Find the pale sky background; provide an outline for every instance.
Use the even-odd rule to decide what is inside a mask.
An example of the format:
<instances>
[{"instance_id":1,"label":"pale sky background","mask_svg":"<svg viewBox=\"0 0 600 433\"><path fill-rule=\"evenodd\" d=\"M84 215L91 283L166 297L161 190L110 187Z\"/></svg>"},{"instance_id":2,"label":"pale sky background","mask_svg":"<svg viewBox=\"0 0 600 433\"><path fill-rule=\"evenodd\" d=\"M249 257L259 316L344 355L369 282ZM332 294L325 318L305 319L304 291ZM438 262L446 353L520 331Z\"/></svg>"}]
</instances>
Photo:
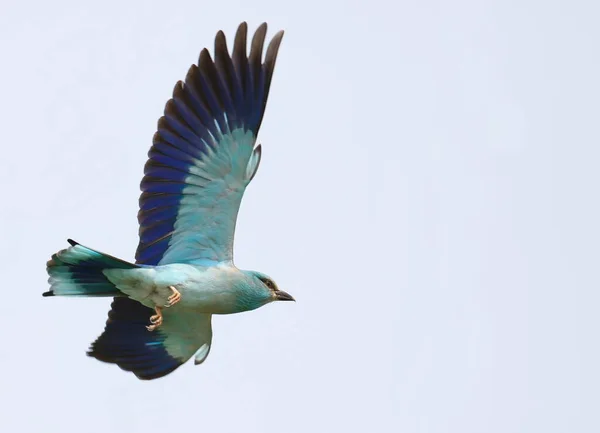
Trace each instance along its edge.
<instances>
[{"instance_id":1,"label":"pale sky background","mask_svg":"<svg viewBox=\"0 0 600 433\"><path fill-rule=\"evenodd\" d=\"M0 408L2 432L202 432L583 433L600 431L600 294L600 208L598 200L600 148L600 3L593 1L243 1L84 2L3 0L0 6L0 115L2 126L1 274L4 299L0 317ZM103 330L110 299L42 299L46 285L45 261L70 238L131 261L137 244L137 203L142 170L157 122L177 80L183 78L203 47L212 47L216 32L223 28L230 42L240 21L247 20L252 33L263 20L269 22L269 34L286 29L259 138L264 150L261 166L242 203L236 241L236 265L270 273L299 302L274 304L253 312L214 319L214 345L205 365L189 363L164 379L144 383L116 367L85 357L86 348Z\"/></svg>"}]
</instances>

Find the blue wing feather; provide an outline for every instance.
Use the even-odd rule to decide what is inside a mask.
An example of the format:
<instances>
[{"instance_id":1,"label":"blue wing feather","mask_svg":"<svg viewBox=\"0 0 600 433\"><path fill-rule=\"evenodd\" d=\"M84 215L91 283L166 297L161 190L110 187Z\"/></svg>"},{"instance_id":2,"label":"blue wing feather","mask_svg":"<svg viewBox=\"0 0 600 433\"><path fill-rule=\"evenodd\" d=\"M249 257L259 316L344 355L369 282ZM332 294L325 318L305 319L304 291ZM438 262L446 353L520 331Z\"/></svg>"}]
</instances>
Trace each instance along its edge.
<instances>
[{"instance_id":1,"label":"blue wing feather","mask_svg":"<svg viewBox=\"0 0 600 433\"><path fill-rule=\"evenodd\" d=\"M176 159L177 157L170 156L163 153L155 148L149 154L150 159L149 160L144 168L144 174L148 174L148 170L150 170L156 166L162 167L166 167L186 173L189 166L189 162L185 160L180 159Z\"/></svg>"},{"instance_id":2,"label":"blue wing feather","mask_svg":"<svg viewBox=\"0 0 600 433\"><path fill-rule=\"evenodd\" d=\"M211 137L217 135L217 129L214 121L214 117L210 109L207 104L201 96L200 92L196 84L197 66L193 65L188 72L181 90L175 89L174 96L181 100L181 102L185 103L190 110L193 110L202 124L202 128L198 131ZM199 131L204 128L206 128L204 132Z\"/></svg>"},{"instance_id":3,"label":"blue wing feather","mask_svg":"<svg viewBox=\"0 0 600 433\"><path fill-rule=\"evenodd\" d=\"M183 121L182 123L176 114L170 112L170 115L165 117L166 122L170 128L170 130L163 130L158 132L164 132L168 134L172 132L172 136L176 144L182 144L181 141L185 143L186 149L189 145L193 150L200 149L203 145L202 137L197 136Z\"/></svg>"},{"instance_id":4,"label":"blue wing feather","mask_svg":"<svg viewBox=\"0 0 600 433\"><path fill-rule=\"evenodd\" d=\"M229 89L224 84L224 79L219 76L215 65L207 49L204 49L201 53L199 61L199 72L197 76L202 89L207 95L212 109L212 113L219 124L221 133L227 133L231 132L228 128L226 117L235 113L235 109L232 102Z\"/></svg>"},{"instance_id":5,"label":"blue wing feather","mask_svg":"<svg viewBox=\"0 0 600 433\"><path fill-rule=\"evenodd\" d=\"M169 157L179 162L175 163L182 168L187 168L196 161L197 157L194 156L182 150L163 140L161 136L157 133L155 136L154 144L148 153L150 160L155 160L154 155L159 154Z\"/></svg>"},{"instance_id":6,"label":"blue wing feather","mask_svg":"<svg viewBox=\"0 0 600 433\"><path fill-rule=\"evenodd\" d=\"M189 142L184 138L179 135L175 130L168 125L166 119L163 117L159 122L158 131L157 131L160 136L161 141L169 144L184 153L185 153L196 160L203 158L203 151L205 154L206 145L203 140L198 140Z\"/></svg>"},{"instance_id":7,"label":"blue wing feather","mask_svg":"<svg viewBox=\"0 0 600 433\"><path fill-rule=\"evenodd\" d=\"M177 213L176 205L180 202L181 198L179 195L171 194L152 193L144 192L140 200L140 214L138 217L140 220L147 216L147 212L149 212L156 208L165 207L171 207Z\"/></svg>"},{"instance_id":8,"label":"blue wing feather","mask_svg":"<svg viewBox=\"0 0 600 433\"><path fill-rule=\"evenodd\" d=\"M186 102L186 99L192 97L186 95L186 91L183 87L183 83L179 82L175 89L173 94L172 105L173 109L180 117L191 129L195 137L206 142L210 135L205 131L207 127L204 122L208 123L212 123L208 113L206 113L207 117L203 120L200 115L191 108L190 104Z\"/></svg>"},{"instance_id":9,"label":"blue wing feather","mask_svg":"<svg viewBox=\"0 0 600 433\"><path fill-rule=\"evenodd\" d=\"M208 108L209 108L212 119L218 123L221 130L222 131L224 127L224 112L220 102L216 93L218 90L213 83L210 82L207 70L213 62L207 49L203 49L199 57L198 67L192 67L191 80L191 87L195 89L197 94L202 98ZM204 74L202 71L200 68L204 68Z\"/></svg>"},{"instance_id":10,"label":"blue wing feather","mask_svg":"<svg viewBox=\"0 0 600 433\"><path fill-rule=\"evenodd\" d=\"M141 226L142 230L145 230L150 227L153 227L152 223L156 224L160 223L166 219L170 218L174 218L177 214L177 210L172 207L165 206L161 207L154 208L145 215L142 220L143 222Z\"/></svg>"},{"instance_id":11,"label":"blue wing feather","mask_svg":"<svg viewBox=\"0 0 600 433\"><path fill-rule=\"evenodd\" d=\"M158 238L159 239L152 239L145 242L145 246L143 250L139 252L136 256L137 263L158 263L161 259L164 253L167 249L169 245L170 239L166 238L162 239ZM154 313L150 313L151 316Z\"/></svg>"},{"instance_id":12,"label":"blue wing feather","mask_svg":"<svg viewBox=\"0 0 600 433\"><path fill-rule=\"evenodd\" d=\"M148 176L145 176L141 184L142 188L147 192L156 192L174 194L182 194L186 184L184 181L169 180L162 178L156 178Z\"/></svg>"},{"instance_id":13,"label":"blue wing feather","mask_svg":"<svg viewBox=\"0 0 600 433\"><path fill-rule=\"evenodd\" d=\"M154 159L147 163L144 170L146 178L170 179L176 181L181 181L185 183L185 178L189 175L187 171L184 171L183 167L180 167L172 165L167 165Z\"/></svg>"}]
</instances>

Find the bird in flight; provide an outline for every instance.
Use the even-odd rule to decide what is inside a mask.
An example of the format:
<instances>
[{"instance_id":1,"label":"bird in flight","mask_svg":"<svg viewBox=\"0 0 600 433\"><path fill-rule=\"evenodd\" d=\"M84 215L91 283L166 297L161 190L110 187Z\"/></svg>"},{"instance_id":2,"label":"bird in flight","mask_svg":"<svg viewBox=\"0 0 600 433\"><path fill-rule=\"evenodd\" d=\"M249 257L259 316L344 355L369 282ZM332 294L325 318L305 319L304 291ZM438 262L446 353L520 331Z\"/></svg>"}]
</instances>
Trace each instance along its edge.
<instances>
[{"instance_id":1,"label":"bird in flight","mask_svg":"<svg viewBox=\"0 0 600 433\"><path fill-rule=\"evenodd\" d=\"M191 66L184 81L178 82L158 124L144 169L139 202L139 241L134 264L89 248L69 239L70 247L55 253L47 263L50 288L43 296L114 297L104 331L91 346L87 354L101 361L112 363L144 380L159 378L169 374L192 357L198 365L206 359L211 349L212 333L211 319L213 314L230 314L253 310L274 301L294 301L293 297L280 289L270 277L260 272L237 269L233 262L233 244L236 219L244 191L257 172L261 158L261 144L256 145L257 135L262 121L283 31L278 32L271 40L263 57L267 26L264 22L254 33L247 55L247 23L242 23L238 28L230 56L224 33L220 30L215 37L214 61L206 48L201 51L198 64Z\"/></svg>"}]
</instances>

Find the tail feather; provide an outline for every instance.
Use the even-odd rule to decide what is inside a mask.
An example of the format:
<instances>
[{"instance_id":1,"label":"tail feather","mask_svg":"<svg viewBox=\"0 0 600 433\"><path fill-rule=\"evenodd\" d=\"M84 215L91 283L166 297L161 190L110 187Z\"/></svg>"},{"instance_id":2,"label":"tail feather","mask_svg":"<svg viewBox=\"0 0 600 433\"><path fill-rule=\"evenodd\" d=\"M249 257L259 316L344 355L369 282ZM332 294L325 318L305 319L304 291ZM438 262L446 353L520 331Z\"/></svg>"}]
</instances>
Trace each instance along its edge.
<instances>
[{"instance_id":1,"label":"tail feather","mask_svg":"<svg viewBox=\"0 0 600 433\"><path fill-rule=\"evenodd\" d=\"M91 249L69 239L70 247L55 253L47 263L47 271L49 275L50 290L43 293L43 296L103 296L124 296L104 275L103 270L108 269L132 269L139 266Z\"/></svg>"}]
</instances>

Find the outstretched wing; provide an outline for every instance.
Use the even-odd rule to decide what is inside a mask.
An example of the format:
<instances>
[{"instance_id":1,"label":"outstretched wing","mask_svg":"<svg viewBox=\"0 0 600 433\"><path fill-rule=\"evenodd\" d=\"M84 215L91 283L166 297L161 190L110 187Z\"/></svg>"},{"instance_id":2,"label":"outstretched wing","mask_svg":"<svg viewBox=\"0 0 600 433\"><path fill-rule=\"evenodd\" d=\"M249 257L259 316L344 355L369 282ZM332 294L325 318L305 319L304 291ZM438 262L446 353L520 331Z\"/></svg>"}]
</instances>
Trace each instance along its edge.
<instances>
[{"instance_id":1,"label":"outstretched wing","mask_svg":"<svg viewBox=\"0 0 600 433\"><path fill-rule=\"evenodd\" d=\"M184 310L174 311L170 309L164 309L165 322L155 331L151 332L146 329L152 310L131 299L122 297L114 299L104 332L91 346L88 355L102 361L116 364L124 370L133 372L140 379L148 380L162 377L170 373L195 355L195 364L202 363L209 354L212 338L211 315Z\"/></svg>"},{"instance_id":2,"label":"outstretched wing","mask_svg":"<svg viewBox=\"0 0 600 433\"><path fill-rule=\"evenodd\" d=\"M136 254L136 262L150 265L176 263L212 264L232 261L234 231L240 203L246 187L253 177L259 165L261 153L260 145L255 147L256 138L264 113L279 46L283 36L282 30L270 41L263 63L262 56L267 28L266 24L260 25L253 37L249 57L246 52L247 24L242 22L237 31L232 56L229 55L224 34L220 31L216 36L214 62L206 48L201 52L198 65L192 65L184 82L178 82L161 118L149 154L141 184L140 210L138 214L140 240Z\"/></svg>"}]
</instances>

